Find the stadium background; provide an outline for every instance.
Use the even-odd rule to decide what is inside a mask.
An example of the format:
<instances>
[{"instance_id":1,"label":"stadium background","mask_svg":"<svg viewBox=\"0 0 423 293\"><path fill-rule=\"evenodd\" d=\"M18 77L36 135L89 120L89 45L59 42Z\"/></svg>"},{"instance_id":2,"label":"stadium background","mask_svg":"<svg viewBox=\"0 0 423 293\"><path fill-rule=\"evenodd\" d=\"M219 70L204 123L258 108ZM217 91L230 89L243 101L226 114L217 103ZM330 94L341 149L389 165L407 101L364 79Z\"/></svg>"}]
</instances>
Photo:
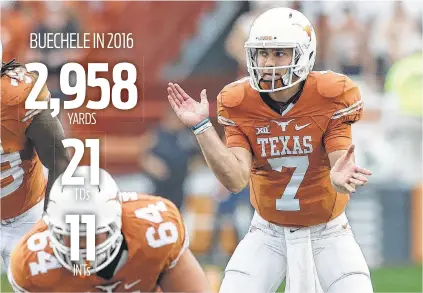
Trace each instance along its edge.
<instances>
[{"instance_id":1,"label":"stadium background","mask_svg":"<svg viewBox=\"0 0 423 293\"><path fill-rule=\"evenodd\" d=\"M107 62L110 66L123 61L133 63L138 69L137 84L140 104L134 109L123 113L111 107L96 113L96 125L76 125L70 123L66 111L60 113L67 137L101 139L101 165L115 176L122 190L147 192L168 197L181 206L191 237L191 248L203 265L214 287L219 288L221 273L237 242L247 231L252 212L247 189L237 195L230 195L216 180L205 164L197 148L195 139L178 121L169 109L166 97L166 85L168 81L177 81L194 97L198 97L200 90L206 87L216 128L222 132L215 120L215 97L223 86L245 74L242 46L253 18L268 7L289 6L303 11L314 24L318 39L318 54L315 70L330 70L345 73L360 85L365 105L365 113L362 121L353 127L358 163L372 170L374 174L369 185L352 197L347 212L356 236L371 267L376 292L422 292L422 286L422 153L422 5L417 2L267 2L216 1L198 2L35 2L1 2L1 37L4 49L3 60L17 58L20 63L43 62L49 67L48 85L54 97L68 99L61 94L58 81L61 65L68 62L78 62L86 68L89 62ZM134 41L133 49L29 49L29 32L79 32L132 33ZM98 99L98 89L88 89L86 99ZM3 274L1 292L11 292ZM82 164L88 164L90 159L86 153ZM93 111L83 108L74 112L84 113ZM111 75L99 75L110 79Z\"/></svg>"}]
</instances>

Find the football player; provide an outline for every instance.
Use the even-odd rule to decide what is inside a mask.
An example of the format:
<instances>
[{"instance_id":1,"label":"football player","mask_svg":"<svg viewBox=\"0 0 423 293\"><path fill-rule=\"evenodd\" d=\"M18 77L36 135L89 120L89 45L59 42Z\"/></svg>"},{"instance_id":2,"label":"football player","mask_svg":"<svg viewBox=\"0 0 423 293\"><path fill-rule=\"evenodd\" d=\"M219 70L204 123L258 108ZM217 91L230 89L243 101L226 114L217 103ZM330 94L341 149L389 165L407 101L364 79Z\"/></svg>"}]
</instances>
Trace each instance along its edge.
<instances>
[{"instance_id":1,"label":"football player","mask_svg":"<svg viewBox=\"0 0 423 293\"><path fill-rule=\"evenodd\" d=\"M22 239L12 253L9 275L9 280L16 292L154 292L158 286L165 292L210 292L208 282L200 266L188 248L188 235L181 216L175 205L165 198L135 193L120 193L116 183L109 173L100 168L100 183L97 187L88 183L90 176L90 167L85 166L76 168L74 176L83 177L85 181L84 186L66 186L61 184L61 175L52 186L46 215ZM65 219L65 215L95 215L95 261L87 261L86 236L87 229L84 223L79 225L80 254L79 261L71 261L70 234L72 229ZM86 200L75 197L81 189L85 189ZM77 265L83 269L80 277L74 275L74 269Z\"/></svg>"},{"instance_id":2,"label":"football player","mask_svg":"<svg viewBox=\"0 0 423 293\"><path fill-rule=\"evenodd\" d=\"M283 280L287 278L287 290L292 293L335 292L348 292L367 293L373 291L367 264L351 230L344 212L350 194L368 181L367 177L371 172L354 164L354 146L351 139L351 125L362 117L363 105L358 87L346 76L332 72L312 72L316 54L316 36L310 21L300 12L286 8L275 8L265 12L256 19L251 28L245 47L249 77L227 85L218 95L218 120L225 128L227 147L220 140L209 119L209 107L205 90L201 91L201 102L196 102L177 84L169 83L168 98L171 105L182 121L193 130L210 168L226 188L235 193L241 191L250 181L250 199L256 211L249 232L239 244L227 266L220 292L275 292Z\"/></svg>"},{"instance_id":3,"label":"football player","mask_svg":"<svg viewBox=\"0 0 423 293\"><path fill-rule=\"evenodd\" d=\"M11 251L17 242L42 216L45 201L46 187L46 181L43 172L43 165L49 169L47 187L48 191L54 181L67 167L69 160L68 155L61 141L65 138L62 126L58 119L51 117L49 110L25 110L25 103L39 76L34 72L28 72L25 67L13 60L7 63L1 62L1 132L0 143L1 165L1 197L0 201L1 209L1 255L7 267ZM50 93L45 83L36 99L40 101L50 99Z\"/></svg>"}]
</instances>

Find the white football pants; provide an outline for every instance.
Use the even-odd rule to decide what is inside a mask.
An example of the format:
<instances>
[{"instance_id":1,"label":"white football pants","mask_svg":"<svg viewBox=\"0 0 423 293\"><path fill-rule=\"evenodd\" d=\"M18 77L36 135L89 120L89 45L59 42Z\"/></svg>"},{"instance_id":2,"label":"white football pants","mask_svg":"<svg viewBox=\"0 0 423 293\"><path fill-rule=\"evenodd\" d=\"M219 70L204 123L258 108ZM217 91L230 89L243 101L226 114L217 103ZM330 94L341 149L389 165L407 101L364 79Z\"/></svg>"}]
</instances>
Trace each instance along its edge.
<instances>
[{"instance_id":1,"label":"white football pants","mask_svg":"<svg viewBox=\"0 0 423 293\"><path fill-rule=\"evenodd\" d=\"M22 214L14 218L1 221L1 236L0 240L1 250L1 256L2 256L6 271L7 271L9 264L10 256L14 248L20 239L32 228L34 224L42 218L44 203L44 199Z\"/></svg>"},{"instance_id":2,"label":"white football pants","mask_svg":"<svg viewBox=\"0 0 423 293\"><path fill-rule=\"evenodd\" d=\"M305 228L283 227L270 223L264 219L256 212L251 223L250 231L239 244L226 267L224 278L219 293L249 292L256 293L275 292L279 287L284 279L287 278L286 292L293 293L373 293L369 270L361 250L355 239L345 213L327 223Z\"/></svg>"}]
</instances>

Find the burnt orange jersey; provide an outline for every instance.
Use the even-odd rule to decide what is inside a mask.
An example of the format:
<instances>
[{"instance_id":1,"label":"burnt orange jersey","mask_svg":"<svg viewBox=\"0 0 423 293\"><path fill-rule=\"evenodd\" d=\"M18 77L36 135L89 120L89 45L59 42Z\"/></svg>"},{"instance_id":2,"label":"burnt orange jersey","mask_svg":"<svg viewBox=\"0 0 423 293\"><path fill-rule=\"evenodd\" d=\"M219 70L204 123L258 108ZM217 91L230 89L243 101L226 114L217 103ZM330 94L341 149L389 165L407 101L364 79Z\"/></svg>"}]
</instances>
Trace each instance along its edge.
<instances>
[{"instance_id":1,"label":"burnt orange jersey","mask_svg":"<svg viewBox=\"0 0 423 293\"><path fill-rule=\"evenodd\" d=\"M127 245L127 251L122 254L120 261L124 262L111 279L106 280L95 274L83 277L76 276L69 270L61 266L49 244L49 234L47 226L44 220L40 220L21 240L12 253L10 264L10 274L9 279L16 290L26 290L30 292L151 292L155 290L161 273L175 266L179 258L188 246L188 236L179 211L173 203L166 199L160 197L133 193L122 193L122 233Z\"/></svg>"},{"instance_id":2,"label":"burnt orange jersey","mask_svg":"<svg viewBox=\"0 0 423 293\"><path fill-rule=\"evenodd\" d=\"M308 77L298 101L278 112L271 108L262 98L259 93L250 87L248 78L230 84L221 91L218 97L218 120L225 128L227 147L242 147L250 151L254 157L250 180L250 196L252 204L260 215L266 220L276 224L290 226L309 226L327 222L343 212L350 195L337 193L332 186L330 180L330 165L327 153L339 150L346 150L351 143L351 124L361 119L363 105L358 88L350 79L343 75L332 72L311 72Z\"/></svg>"},{"instance_id":3,"label":"burnt orange jersey","mask_svg":"<svg viewBox=\"0 0 423 293\"><path fill-rule=\"evenodd\" d=\"M33 146L26 136L25 133L34 116L42 110L25 110L25 103L37 80L37 75L32 72L27 72L23 67L16 69L12 72L21 72L21 78L13 78L7 75L1 76L1 139L0 143L1 163L1 220L18 216L36 204L44 198L45 186L45 179L43 173L43 168L38 156ZM48 100L50 97L50 93L45 84L44 84L36 100Z\"/></svg>"}]
</instances>

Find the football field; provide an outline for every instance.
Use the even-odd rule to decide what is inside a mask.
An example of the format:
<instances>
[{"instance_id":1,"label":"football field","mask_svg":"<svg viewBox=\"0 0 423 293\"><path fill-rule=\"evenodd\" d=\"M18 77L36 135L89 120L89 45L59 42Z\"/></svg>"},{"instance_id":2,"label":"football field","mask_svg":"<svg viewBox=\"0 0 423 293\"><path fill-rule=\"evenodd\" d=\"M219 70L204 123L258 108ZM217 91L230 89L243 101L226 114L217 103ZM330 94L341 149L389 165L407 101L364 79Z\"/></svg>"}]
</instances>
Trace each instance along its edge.
<instances>
[{"instance_id":1,"label":"football field","mask_svg":"<svg viewBox=\"0 0 423 293\"><path fill-rule=\"evenodd\" d=\"M372 281L375 292L422 292L422 266L408 266L406 267L400 267L382 268L375 270L371 272ZM284 292L282 285L278 292Z\"/></svg>"},{"instance_id":2,"label":"football field","mask_svg":"<svg viewBox=\"0 0 423 293\"><path fill-rule=\"evenodd\" d=\"M382 268L372 271L372 280L375 292L422 292L422 265L418 266L414 266ZM1 281L1 292L12 292L12 291L5 275L2 275ZM284 292L282 285L278 292Z\"/></svg>"}]
</instances>

